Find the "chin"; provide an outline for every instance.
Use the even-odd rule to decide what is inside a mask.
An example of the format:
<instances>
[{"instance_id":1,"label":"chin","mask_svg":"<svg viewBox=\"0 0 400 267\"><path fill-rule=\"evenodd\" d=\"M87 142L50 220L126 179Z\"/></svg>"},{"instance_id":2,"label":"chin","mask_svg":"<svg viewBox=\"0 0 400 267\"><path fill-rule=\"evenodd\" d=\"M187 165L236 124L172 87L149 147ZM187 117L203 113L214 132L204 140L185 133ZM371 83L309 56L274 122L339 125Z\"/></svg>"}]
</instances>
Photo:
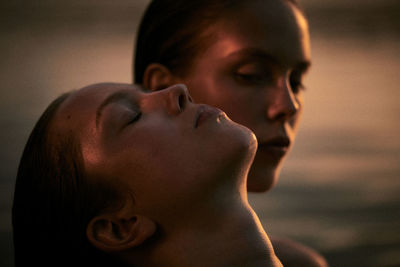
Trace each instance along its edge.
<instances>
[{"instance_id":1,"label":"chin","mask_svg":"<svg viewBox=\"0 0 400 267\"><path fill-rule=\"evenodd\" d=\"M234 175L227 175L227 177L232 176L236 177L239 174L245 178L249 171L255 157L258 145L256 137L252 131L245 127L230 120L229 120L218 130L222 130L218 133L218 144L215 146L218 147L218 159L215 160L222 169L222 172L226 174L227 170L231 170Z\"/></svg>"},{"instance_id":2,"label":"chin","mask_svg":"<svg viewBox=\"0 0 400 267\"><path fill-rule=\"evenodd\" d=\"M251 168L248 176L247 183L247 190L250 192L266 192L273 188L277 182L280 171L280 166L261 166L254 164Z\"/></svg>"},{"instance_id":3,"label":"chin","mask_svg":"<svg viewBox=\"0 0 400 267\"><path fill-rule=\"evenodd\" d=\"M254 161L256 154L258 143L256 137L252 131L245 127L241 125L238 125L236 133L238 142L239 153L242 154L244 162L246 162L248 166L247 171L248 173L251 166L251 165Z\"/></svg>"},{"instance_id":4,"label":"chin","mask_svg":"<svg viewBox=\"0 0 400 267\"><path fill-rule=\"evenodd\" d=\"M236 138L239 145L240 145L252 155L253 160L256 153L258 145L256 136L255 135L250 129L240 124L238 124L230 120L231 126L233 128L232 133L235 137L235 140Z\"/></svg>"}]
</instances>

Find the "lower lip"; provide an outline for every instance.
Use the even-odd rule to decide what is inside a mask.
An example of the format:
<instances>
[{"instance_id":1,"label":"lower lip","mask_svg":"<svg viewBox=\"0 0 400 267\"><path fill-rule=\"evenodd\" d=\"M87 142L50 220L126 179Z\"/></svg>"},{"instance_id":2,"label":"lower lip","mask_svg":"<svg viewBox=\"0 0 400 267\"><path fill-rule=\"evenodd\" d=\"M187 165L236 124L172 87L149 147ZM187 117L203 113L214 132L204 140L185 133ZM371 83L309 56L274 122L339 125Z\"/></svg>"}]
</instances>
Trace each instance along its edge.
<instances>
[{"instance_id":1,"label":"lower lip","mask_svg":"<svg viewBox=\"0 0 400 267\"><path fill-rule=\"evenodd\" d=\"M268 154L266 155L273 157L271 158L279 159L283 158L286 154L288 152L289 148L288 146L277 146L266 144L259 144L257 152L257 154L261 153L264 154Z\"/></svg>"}]
</instances>

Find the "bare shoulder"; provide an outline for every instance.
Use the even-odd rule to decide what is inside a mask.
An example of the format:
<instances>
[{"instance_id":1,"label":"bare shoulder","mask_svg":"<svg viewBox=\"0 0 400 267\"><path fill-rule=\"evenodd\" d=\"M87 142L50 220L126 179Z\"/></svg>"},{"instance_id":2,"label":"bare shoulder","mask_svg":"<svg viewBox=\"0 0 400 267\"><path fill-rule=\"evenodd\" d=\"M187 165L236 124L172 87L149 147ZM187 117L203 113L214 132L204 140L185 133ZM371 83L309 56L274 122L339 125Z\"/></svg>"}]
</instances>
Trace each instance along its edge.
<instances>
[{"instance_id":1,"label":"bare shoulder","mask_svg":"<svg viewBox=\"0 0 400 267\"><path fill-rule=\"evenodd\" d=\"M326 261L323 256L316 251L306 246L292 240L286 238L276 237L271 237L270 239L274 248L275 252L277 256L285 267L327 267L328 265Z\"/></svg>"}]
</instances>

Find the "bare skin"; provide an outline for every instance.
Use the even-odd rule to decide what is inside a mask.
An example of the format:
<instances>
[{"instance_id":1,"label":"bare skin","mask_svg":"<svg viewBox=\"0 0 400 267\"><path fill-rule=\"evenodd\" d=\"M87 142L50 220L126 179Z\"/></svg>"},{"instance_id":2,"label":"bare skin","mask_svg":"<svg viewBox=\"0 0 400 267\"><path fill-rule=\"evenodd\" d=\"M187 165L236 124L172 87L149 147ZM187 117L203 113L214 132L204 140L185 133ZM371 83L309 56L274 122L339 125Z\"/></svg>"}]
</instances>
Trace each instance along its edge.
<instances>
[{"instance_id":1,"label":"bare skin","mask_svg":"<svg viewBox=\"0 0 400 267\"><path fill-rule=\"evenodd\" d=\"M219 109L192 103L185 86L177 85L158 92L144 91L132 85L110 84L97 84L82 89L71 95L57 111L52 128L55 135L70 130L80 139L88 179L101 179L122 192L119 204L108 208L91 220L87 229L87 237L93 246L132 266L282 266L275 254L268 237L247 200L246 178L258 144L254 134L246 128L233 122Z\"/></svg>"}]
</instances>

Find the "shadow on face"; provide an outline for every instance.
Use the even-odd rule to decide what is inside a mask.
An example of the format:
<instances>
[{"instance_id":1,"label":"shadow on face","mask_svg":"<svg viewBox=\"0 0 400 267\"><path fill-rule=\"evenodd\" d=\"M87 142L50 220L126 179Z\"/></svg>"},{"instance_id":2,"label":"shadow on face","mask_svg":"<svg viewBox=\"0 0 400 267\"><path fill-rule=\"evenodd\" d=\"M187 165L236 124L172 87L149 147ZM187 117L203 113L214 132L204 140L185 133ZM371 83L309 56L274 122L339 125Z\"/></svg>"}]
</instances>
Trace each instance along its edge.
<instances>
[{"instance_id":1,"label":"shadow on face","mask_svg":"<svg viewBox=\"0 0 400 267\"><path fill-rule=\"evenodd\" d=\"M30 255L36 259L40 253L20 241L27 237L36 241L55 255L62 257L66 253L71 253L71 259L81 256L88 260L98 256L98 251L115 253L139 246L155 234L158 225L176 227L181 219L195 210L210 211L238 200L237 195L245 192L244 187L247 172L257 146L255 137L250 130L233 122L220 110L207 105L193 103L185 86L176 85L158 92L145 91L136 86L121 84L96 84L68 94L47 109L32 133L20 165L15 194L13 213L14 234L18 244L18 257L23 254ZM57 244L55 252L48 244ZM28 231L29 226L35 226L35 231ZM197 211L198 217L208 215ZM219 201L228 197L233 201ZM93 251L87 241L98 250Z\"/></svg>"},{"instance_id":2,"label":"shadow on face","mask_svg":"<svg viewBox=\"0 0 400 267\"><path fill-rule=\"evenodd\" d=\"M72 131L78 135L81 144L86 173L93 179L103 179L117 187L129 191L135 200L136 209L156 217L168 214L172 210L186 212L188 202L200 204L204 199L212 196L223 187L225 191L231 193L240 191L238 180L244 181L257 144L254 135L246 128L233 122L220 110L206 105L193 103L185 86L175 85L160 91L146 91L136 86L116 84L99 84L84 88L69 97L60 108L56 118L58 131ZM177 196L171 199L171 195Z\"/></svg>"}]
</instances>

